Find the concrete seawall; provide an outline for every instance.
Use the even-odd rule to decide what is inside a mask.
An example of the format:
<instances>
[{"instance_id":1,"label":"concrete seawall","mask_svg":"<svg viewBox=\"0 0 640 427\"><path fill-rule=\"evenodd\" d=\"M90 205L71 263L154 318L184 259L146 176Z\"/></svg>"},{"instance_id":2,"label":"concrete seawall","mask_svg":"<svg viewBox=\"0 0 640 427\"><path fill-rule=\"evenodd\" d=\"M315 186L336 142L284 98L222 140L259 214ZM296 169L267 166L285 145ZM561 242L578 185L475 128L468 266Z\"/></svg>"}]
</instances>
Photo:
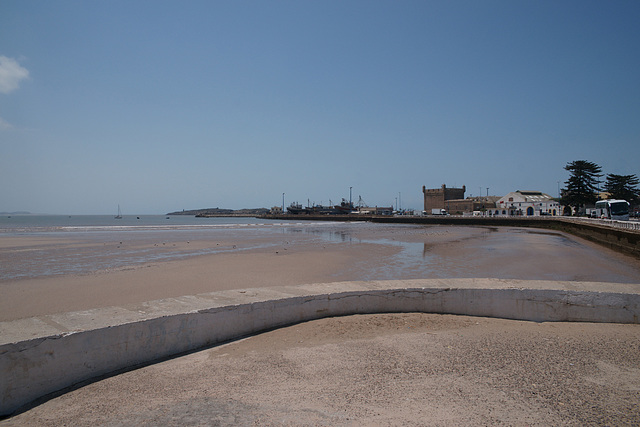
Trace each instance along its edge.
<instances>
[{"instance_id":1,"label":"concrete seawall","mask_svg":"<svg viewBox=\"0 0 640 427\"><path fill-rule=\"evenodd\" d=\"M117 371L275 328L325 317L357 314L395 312L422 312L471 315L537 321L568 321L630 323L640 323L640 284L621 284L582 282L527 281L488 279L430 279L391 281L348 282L226 291L154 301L141 304L45 316L0 323L0 415L7 415L34 400L86 380Z\"/></svg>"}]
</instances>

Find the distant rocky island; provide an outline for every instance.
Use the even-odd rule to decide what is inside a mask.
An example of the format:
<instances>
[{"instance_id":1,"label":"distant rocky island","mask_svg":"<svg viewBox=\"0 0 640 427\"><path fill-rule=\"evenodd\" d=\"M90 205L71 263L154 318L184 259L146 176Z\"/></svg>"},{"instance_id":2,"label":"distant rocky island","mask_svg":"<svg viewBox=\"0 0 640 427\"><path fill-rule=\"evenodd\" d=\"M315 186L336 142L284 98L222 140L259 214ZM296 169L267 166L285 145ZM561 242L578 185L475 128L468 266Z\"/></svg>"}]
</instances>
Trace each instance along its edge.
<instances>
[{"instance_id":1,"label":"distant rocky island","mask_svg":"<svg viewBox=\"0 0 640 427\"><path fill-rule=\"evenodd\" d=\"M186 215L200 217L254 217L264 215L268 213L269 209L264 208L242 209L237 210L216 208L204 208L206 209L185 210L168 213L165 215Z\"/></svg>"}]
</instances>

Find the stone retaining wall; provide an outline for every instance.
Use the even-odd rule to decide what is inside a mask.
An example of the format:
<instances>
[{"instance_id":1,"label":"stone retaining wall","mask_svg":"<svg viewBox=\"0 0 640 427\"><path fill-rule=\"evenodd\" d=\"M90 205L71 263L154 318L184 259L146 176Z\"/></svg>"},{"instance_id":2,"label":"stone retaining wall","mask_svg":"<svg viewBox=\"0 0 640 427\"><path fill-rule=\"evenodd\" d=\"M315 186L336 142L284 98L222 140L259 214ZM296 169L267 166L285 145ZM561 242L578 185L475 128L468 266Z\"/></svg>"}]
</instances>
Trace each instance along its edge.
<instances>
[{"instance_id":1,"label":"stone retaining wall","mask_svg":"<svg viewBox=\"0 0 640 427\"><path fill-rule=\"evenodd\" d=\"M640 307L640 285L570 282L514 281L491 279L434 279L372 282L351 282L227 291L155 301L128 307L114 307L0 323L0 415L7 415L34 400L86 380L127 368L148 364L158 360L271 329L325 317L368 313L419 312L456 314L538 321L567 321L639 323Z\"/></svg>"}]
</instances>

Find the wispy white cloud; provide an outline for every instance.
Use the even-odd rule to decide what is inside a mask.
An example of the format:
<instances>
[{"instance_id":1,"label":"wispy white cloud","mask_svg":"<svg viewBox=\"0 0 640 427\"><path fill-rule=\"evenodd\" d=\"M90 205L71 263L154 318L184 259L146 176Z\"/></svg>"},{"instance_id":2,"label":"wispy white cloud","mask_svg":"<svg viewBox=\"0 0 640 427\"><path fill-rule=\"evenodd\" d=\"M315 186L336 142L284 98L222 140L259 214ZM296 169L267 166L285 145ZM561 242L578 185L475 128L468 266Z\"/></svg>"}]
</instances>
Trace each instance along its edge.
<instances>
[{"instance_id":1,"label":"wispy white cloud","mask_svg":"<svg viewBox=\"0 0 640 427\"><path fill-rule=\"evenodd\" d=\"M13 129L13 125L12 125L1 117L0 118L0 130L6 130Z\"/></svg>"},{"instance_id":2,"label":"wispy white cloud","mask_svg":"<svg viewBox=\"0 0 640 427\"><path fill-rule=\"evenodd\" d=\"M0 55L0 93L4 93L6 94L18 89L20 82L29 77L29 71L18 63L15 59ZM0 126L2 126L1 122Z\"/></svg>"}]
</instances>

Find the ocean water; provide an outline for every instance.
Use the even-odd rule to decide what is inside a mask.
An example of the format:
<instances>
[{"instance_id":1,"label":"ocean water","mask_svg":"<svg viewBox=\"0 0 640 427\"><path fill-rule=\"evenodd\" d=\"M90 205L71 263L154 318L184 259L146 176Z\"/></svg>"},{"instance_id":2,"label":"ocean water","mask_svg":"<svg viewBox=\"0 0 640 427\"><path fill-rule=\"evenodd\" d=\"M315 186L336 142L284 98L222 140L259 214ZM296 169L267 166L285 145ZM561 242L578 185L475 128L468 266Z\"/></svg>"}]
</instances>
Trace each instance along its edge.
<instances>
[{"instance_id":1,"label":"ocean water","mask_svg":"<svg viewBox=\"0 0 640 427\"><path fill-rule=\"evenodd\" d=\"M25 234L56 232L136 231L155 230L203 229L208 228L253 226L255 227L271 225L295 223L297 221L262 220L257 218L233 217L199 218L187 215L126 215L121 219L117 219L112 215L0 215L0 233L11 234Z\"/></svg>"}]
</instances>

